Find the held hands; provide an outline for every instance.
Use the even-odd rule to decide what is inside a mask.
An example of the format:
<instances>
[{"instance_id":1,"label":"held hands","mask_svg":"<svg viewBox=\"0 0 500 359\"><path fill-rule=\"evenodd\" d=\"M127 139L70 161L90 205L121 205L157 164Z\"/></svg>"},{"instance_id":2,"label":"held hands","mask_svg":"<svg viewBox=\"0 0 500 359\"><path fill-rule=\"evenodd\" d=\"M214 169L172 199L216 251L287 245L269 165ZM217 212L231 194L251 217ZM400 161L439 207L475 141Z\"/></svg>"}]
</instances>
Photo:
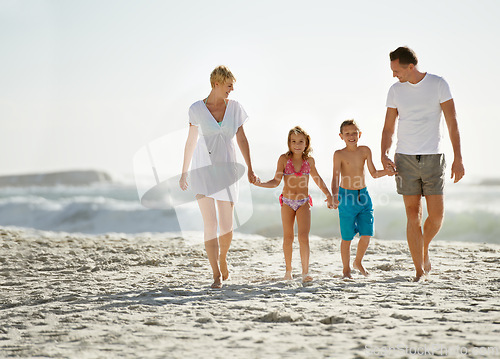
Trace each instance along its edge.
<instances>
[{"instance_id":1,"label":"held hands","mask_svg":"<svg viewBox=\"0 0 500 359\"><path fill-rule=\"evenodd\" d=\"M333 199L333 209L338 209L339 203L340 203L338 199L338 197L335 197L334 201Z\"/></svg>"},{"instance_id":2,"label":"held hands","mask_svg":"<svg viewBox=\"0 0 500 359\"><path fill-rule=\"evenodd\" d=\"M331 195L329 193L326 200L324 201L327 202L327 207L330 209L336 209L333 199Z\"/></svg>"},{"instance_id":3,"label":"held hands","mask_svg":"<svg viewBox=\"0 0 500 359\"><path fill-rule=\"evenodd\" d=\"M384 168L384 170L383 170L385 174L385 175L389 176L393 176L399 173L392 168Z\"/></svg>"},{"instance_id":4,"label":"held hands","mask_svg":"<svg viewBox=\"0 0 500 359\"><path fill-rule=\"evenodd\" d=\"M396 174L397 174L396 167L395 163L386 155L383 155L381 159L382 164L385 171L386 171L387 175L392 176Z\"/></svg>"},{"instance_id":5,"label":"held hands","mask_svg":"<svg viewBox=\"0 0 500 359\"><path fill-rule=\"evenodd\" d=\"M253 171L253 170L249 169L251 170L248 170L248 179L251 184L255 184L255 182L256 182L258 178Z\"/></svg>"},{"instance_id":6,"label":"held hands","mask_svg":"<svg viewBox=\"0 0 500 359\"><path fill-rule=\"evenodd\" d=\"M255 176L255 181L252 183L253 185L261 187L262 186L260 186L262 182L261 183L261 179L257 176Z\"/></svg>"}]
</instances>

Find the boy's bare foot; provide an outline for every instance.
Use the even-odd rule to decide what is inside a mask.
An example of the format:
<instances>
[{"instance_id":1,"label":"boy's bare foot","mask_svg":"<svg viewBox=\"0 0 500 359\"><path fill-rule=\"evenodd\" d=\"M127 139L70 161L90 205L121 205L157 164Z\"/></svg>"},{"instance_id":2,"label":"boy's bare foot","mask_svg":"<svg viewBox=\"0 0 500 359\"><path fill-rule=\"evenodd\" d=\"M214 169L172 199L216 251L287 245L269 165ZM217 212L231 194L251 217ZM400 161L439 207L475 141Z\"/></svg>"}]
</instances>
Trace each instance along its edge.
<instances>
[{"instance_id":1,"label":"boy's bare foot","mask_svg":"<svg viewBox=\"0 0 500 359\"><path fill-rule=\"evenodd\" d=\"M222 258L222 255L219 260L221 275L222 273L222 280L227 280L229 277L229 272L228 270L226 258Z\"/></svg>"},{"instance_id":2,"label":"boy's bare foot","mask_svg":"<svg viewBox=\"0 0 500 359\"><path fill-rule=\"evenodd\" d=\"M222 288L222 283L220 277L216 278L215 277L213 284L212 283L211 288L217 289Z\"/></svg>"},{"instance_id":3,"label":"boy's bare foot","mask_svg":"<svg viewBox=\"0 0 500 359\"><path fill-rule=\"evenodd\" d=\"M353 268L359 270L363 276L364 275L365 277L369 276L369 274L362 265L361 263L353 262Z\"/></svg>"},{"instance_id":4,"label":"boy's bare foot","mask_svg":"<svg viewBox=\"0 0 500 359\"><path fill-rule=\"evenodd\" d=\"M430 258L428 253L427 252L424 256L424 271L425 273L429 273L431 270L431 265Z\"/></svg>"},{"instance_id":5,"label":"boy's bare foot","mask_svg":"<svg viewBox=\"0 0 500 359\"><path fill-rule=\"evenodd\" d=\"M293 276L292 278L292 271L290 270L291 271L286 271L285 275L283 279L286 280L292 280Z\"/></svg>"},{"instance_id":6,"label":"boy's bare foot","mask_svg":"<svg viewBox=\"0 0 500 359\"><path fill-rule=\"evenodd\" d=\"M310 275L306 273L307 274L302 274L302 282L304 283L311 282L313 279Z\"/></svg>"},{"instance_id":7,"label":"boy's bare foot","mask_svg":"<svg viewBox=\"0 0 500 359\"><path fill-rule=\"evenodd\" d=\"M342 279L352 279L351 271L349 270L347 271L343 271L343 275Z\"/></svg>"}]
</instances>

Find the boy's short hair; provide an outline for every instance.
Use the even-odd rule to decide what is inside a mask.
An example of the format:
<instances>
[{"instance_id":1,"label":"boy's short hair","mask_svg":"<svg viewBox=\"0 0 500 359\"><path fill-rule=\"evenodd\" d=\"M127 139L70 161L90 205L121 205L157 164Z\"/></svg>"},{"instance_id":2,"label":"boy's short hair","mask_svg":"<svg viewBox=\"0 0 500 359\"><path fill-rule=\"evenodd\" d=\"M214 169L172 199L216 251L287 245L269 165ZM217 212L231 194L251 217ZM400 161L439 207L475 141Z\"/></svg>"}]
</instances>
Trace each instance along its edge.
<instances>
[{"instance_id":1,"label":"boy's short hair","mask_svg":"<svg viewBox=\"0 0 500 359\"><path fill-rule=\"evenodd\" d=\"M390 53L390 60L392 61L399 60L400 65L407 65L412 64L416 66L418 64L418 60L416 55L414 51L408 47L404 46L405 47L399 47L395 50Z\"/></svg>"},{"instance_id":2,"label":"boy's short hair","mask_svg":"<svg viewBox=\"0 0 500 359\"><path fill-rule=\"evenodd\" d=\"M210 80L212 88L214 87L216 82L221 83L219 84L223 84L227 81L231 79L234 83L236 80L234 76L231 72L226 66L220 65L213 70L210 76Z\"/></svg>"},{"instance_id":3,"label":"boy's short hair","mask_svg":"<svg viewBox=\"0 0 500 359\"><path fill-rule=\"evenodd\" d=\"M344 127L348 126L349 125L354 125L359 132L360 130L360 129L356 122L355 123L354 119L348 119L343 122L340 127L340 132L342 135Z\"/></svg>"}]
</instances>

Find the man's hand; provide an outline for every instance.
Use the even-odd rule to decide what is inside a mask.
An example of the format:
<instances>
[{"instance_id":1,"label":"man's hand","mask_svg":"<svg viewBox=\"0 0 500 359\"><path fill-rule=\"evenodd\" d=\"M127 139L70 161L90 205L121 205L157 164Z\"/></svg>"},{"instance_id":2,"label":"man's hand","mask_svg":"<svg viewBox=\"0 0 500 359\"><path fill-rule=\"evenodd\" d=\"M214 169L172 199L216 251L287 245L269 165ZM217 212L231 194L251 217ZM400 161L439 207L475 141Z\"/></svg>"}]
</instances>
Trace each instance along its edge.
<instances>
[{"instance_id":1,"label":"man's hand","mask_svg":"<svg viewBox=\"0 0 500 359\"><path fill-rule=\"evenodd\" d=\"M396 166L392 160L386 155L383 155L381 159L381 160L384 170L388 171L388 173L392 173L392 175L396 174Z\"/></svg>"},{"instance_id":2,"label":"man's hand","mask_svg":"<svg viewBox=\"0 0 500 359\"><path fill-rule=\"evenodd\" d=\"M465 173L464 164L463 166L462 160L459 160L455 159L452 165L451 170L451 176L452 180L454 177L454 183L456 183L462 179L464 177Z\"/></svg>"}]
</instances>

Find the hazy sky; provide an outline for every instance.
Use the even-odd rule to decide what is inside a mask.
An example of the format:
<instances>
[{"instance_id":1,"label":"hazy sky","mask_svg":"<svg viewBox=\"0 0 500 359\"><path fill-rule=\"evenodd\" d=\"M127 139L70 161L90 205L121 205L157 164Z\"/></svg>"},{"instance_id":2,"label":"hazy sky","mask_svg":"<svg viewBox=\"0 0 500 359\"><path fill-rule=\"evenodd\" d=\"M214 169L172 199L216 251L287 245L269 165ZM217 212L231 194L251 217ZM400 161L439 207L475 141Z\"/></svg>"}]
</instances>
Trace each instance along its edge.
<instances>
[{"instance_id":1,"label":"hazy sky","mask_svg":"<svg viewBox=\"0 0 500 359\"><path fill-rule=\"evenodd\" d=\"M376 165L380 167L380 137L384 119L387 90L395 82L389 67L388 53L401 45L413 47L420 59L419 69L440 75L449 82L458 112L467 175L478 177L500 176L496 143L500 127L497 95L500 73L497 64L500 54L498 45L500 1L438 0L413 2L393 1L213 1L131 1L1 0L0 5L0 174L28 173L75 169L98 169L121 174L131 174L133 154L149 142L187 126L187 111L190 104L206 96L210 92L209 73L219 64L226 64L238 79L231 97L243 104L251 119L245 126L256 170L274 168L278 156L286 150L286 133L298 123L311 134L319 171L331 178L331 155L343 144L338 137L338 126L344 119L355 118L363 129L362 142L373 149ZM185 139L179 139L171 143L175 161L166 152L164 161L178 167L178 155ZM445 137L448 162L452 161L451 145Z\"/></svg>"}]
</instances>

